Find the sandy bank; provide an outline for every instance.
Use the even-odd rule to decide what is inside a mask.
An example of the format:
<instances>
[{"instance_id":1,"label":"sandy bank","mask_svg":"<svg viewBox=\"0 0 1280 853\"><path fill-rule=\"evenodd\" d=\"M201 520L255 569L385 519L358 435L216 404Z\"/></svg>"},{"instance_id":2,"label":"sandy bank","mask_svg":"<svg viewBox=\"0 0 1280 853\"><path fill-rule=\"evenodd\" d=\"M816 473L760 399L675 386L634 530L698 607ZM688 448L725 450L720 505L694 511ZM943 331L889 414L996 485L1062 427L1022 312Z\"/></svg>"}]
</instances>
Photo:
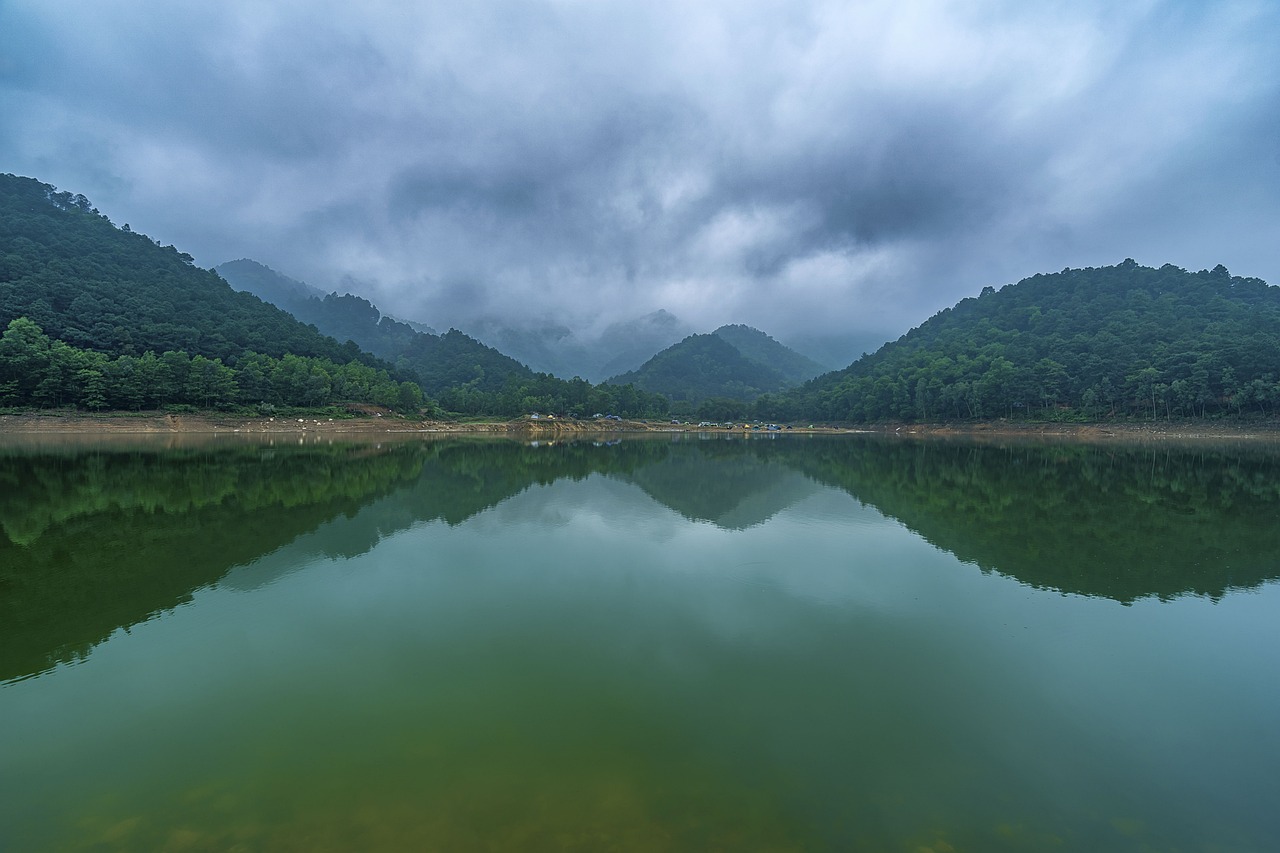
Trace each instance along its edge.
<instances>
[{"instance_id":1,"label":"sandy bank","mask_svg":"<svg viewBox=\"0 0 1280 853\"><path fill-rule=\"evenodd\" d=\"M244 435L273 434L364 437L417 434L566 438L576 435L631 433L719 432L741 434L744 430L712 429L654 421L513 420L472 423L405 418L388 413L378 416L341 419L318 417L237 417L211 413L174 414L159 412L90 414L75 412L29 412L0 416L0 435ZM1046 424L994 421L990 422L947 424L884 424L849 426L796 426L782 431L791 434L872 434L902 437L948 437L993 440L1037 439L1100 442L1115 440L1192 441L1250 440L1280 442L1280 423L1136 422L1088 424Z\"/></svg>"}]
</instances>

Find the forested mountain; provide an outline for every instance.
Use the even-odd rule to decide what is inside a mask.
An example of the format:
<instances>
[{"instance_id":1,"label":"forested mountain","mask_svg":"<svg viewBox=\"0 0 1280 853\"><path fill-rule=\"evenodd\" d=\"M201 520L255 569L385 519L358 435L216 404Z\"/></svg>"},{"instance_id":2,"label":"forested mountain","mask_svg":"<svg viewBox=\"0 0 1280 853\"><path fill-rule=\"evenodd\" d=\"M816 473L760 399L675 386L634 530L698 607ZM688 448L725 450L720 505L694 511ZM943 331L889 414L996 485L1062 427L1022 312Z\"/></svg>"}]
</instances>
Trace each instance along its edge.
<instances>
[{"instance_id":1,"label":"forested mountain","mask_svg":"<svg viewBox=\"0 0 1280 853\"><path fill-rule=\"evenodd\" d=\"M298 316L298 312L294 310L312 299L321 300L327 295L324 291L282 274L265 265L249 259L241 259L223 263L214 267L215 271L231 284L234 289L250 292L261 299Z\"/></svg>"},{"instance_id":2,"label":"forested mountain","mask_svg":"<svg viewBox=\"0 0 1280 853\"><path fill-rule=\"evenodd\" d=\"M1280 406L1280 290L1258 279L1233 277L1224 267L1192 273L1169 264L1155 270L1127 260L1117 266L1071 270L1033 277L997 290L988 287L843 370L820 377L791 392L758 401L758 415L778 419L807 418L850 421L893 419L926 421L1021 416L1086 420L1121 416L1146 418L1203 417L1225 414L1273 415Z\"/></svg>"},{"instance_id":3,"label":"forested mountain","mask_svg":"<svg viewBox=\"0 0 1280 853\"><path fill-rule=\"evenodd\" d=\"M355 296L318 302L339 332L363 337L366 329L389 329L401 342L393 367L349 341L342 344L249 293L236 291L214 272L195 268L190 256L112 223L85 199L29 178L0 174L0 383L0 405L132 409L179 405L208 407L319 406L341 402L370 403L415 413L424 401L418 379L456 411L480 414L514 414L534 406L552 411L599 409L634 416L666 412L666 400L628 388L602 388L536 375L519 363L457 332L436 337L380 316L375 307ZM376 339L385 353L394 352L389 335Z\"/></svg>"},{"instance_id":4,"label":"forested mountain","mask_svg":"<svg viewBox=\"0 0 1280 853\"><path fill-rule=\"evenodd\" d=\"M823 372L821 365L781 344L763 332L745 325L725 325L708 335L692 335L660 352L636 369L607 380L614 383L632 382L642 389L662 394L688 412L698 411L702 417L713 420L735 419L746 415L750 407L746 405L762 395L794 386Z\"/></svg>"},{"instance_id":5,"label":"forested mountain","mask_svg":"<svg viewBox=\"0 0 1280 853\"><path fill-rule=\"evenodd\" d=\"M393 374L394 368L349 343L343 345L250 294L235 292L217 274L193 267L191 257L124 228L116 228L82 196L75 196L29 178L0 176L0 405L129 409L181 405L209 407L296 405L316 406L339 402L369 403L416 412L424 401L420 387Z\"/></svg>"},{"instance_id":6,"label":"forested mountain","mask_svg":"<svg viewBox=\"0 0 1280 853\"><path fill-rule=\"evenodd\" d=\"M392 362L420 331L411 326L382 315L378 308L363 298L349 294L325 293L311 286L281 274L271 268L248 259L242 259L221 264L213 269L234 288L251 293L291 314L300 321L316 326L323 333L341 341L351 340L363 349Z\"/></svg>"},{"instance_id":7,"label":"forested mountain","mask_svg":"<svg viewBox=\"0 0 1280 853\"><path fill-rule=\"evenodd\" d=\"M731 343L744 357L780 372L788 381L798 384L829 371L831 369L784 345L762 331L752 327L738 324L721 326L712 333Z\"/></svg>"},{"instance_id":8,"label":"forested mountain","mask_svg":"<svg viewBox=\"0 0 1280 853\"><path fill-rule=\"evenodd\" d=\"M643 390L664 394L674 403L683 403L695 406L711 398L725 398L741 401L749 401L768 391L777 391L791 384L781 372L747 358L735 347L717 334L693 335L657 354L636 370L614 377L610 383L633 383Z\"/></svg>"},{"instance_id":9,"label":"forested mountain","mask_svg":"<svg viewBox=\"0 0 1280 853\"><path fill-rule=\"evenodd\" d=\"M180 351L226 362L249 350L277 358L288 354L325 358L341 364L357 359L373 366L377 362L353 345L343 345L250 294L236 292L214 273L194 267L190 256L129 230L127 225L117 228L83 196L61 191L33 179L0 174L0 330L20 316L32 320L48 335L73 347L113 355L140 355L146 351Z\"/></svg>"},{"instance_id":10,"label":"forested mountain","mask_svg":"<svg viewBox=\"0 0 1280 853\"><path fill-rule=\"evenodd\" d=\"M325 333L341 340L348 340L414 374L429 395L439 396L456 386L465 384L484 392L499 392L511 378L519 382L532 380L535 374L526 366L456 330L439 335L417 331L408 324L383 315L378 308L367 300L351 294L317 296L317 290L251 260L239 260L223 264L215 269L234 286L256 293Z\"/></svg>"},{"instance_id":11,"label":"forested mountain","mask_svg":"<svg viewBox=\"0 0 1280 853\"><path fill-rule=\"evenodd\" d=\"M537 373L516 360L455 329L438 336L386 316L373 304L359 296L330 294L321 298L315 295L318 291L248 259L226 263L217 268L232 284L263 295L330 335L349 339L414 375L428 394L439 399L446 410L469 414L516 414L532 411L569 412L588 415L598 411L634 416L665 413L667 405L652 394L637 394L634 389L595 388L583 380L571 381Z\"/></svg>"}]
</instances>

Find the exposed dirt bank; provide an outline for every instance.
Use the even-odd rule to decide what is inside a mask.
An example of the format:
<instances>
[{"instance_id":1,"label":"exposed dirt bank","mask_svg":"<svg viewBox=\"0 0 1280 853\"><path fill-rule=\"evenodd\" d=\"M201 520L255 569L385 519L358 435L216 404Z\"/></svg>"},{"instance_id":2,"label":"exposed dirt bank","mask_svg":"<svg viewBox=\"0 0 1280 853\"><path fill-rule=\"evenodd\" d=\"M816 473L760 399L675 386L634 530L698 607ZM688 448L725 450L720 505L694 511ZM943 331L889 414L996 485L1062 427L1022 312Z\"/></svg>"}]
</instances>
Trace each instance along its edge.
<instances>
[{"instance_id":1,"label":"exposed dirt bank","mask_svg":"<svg viewBox=\"0 0 1280 853\"><path fill-rule=\"evenodd\" d=\"M1086 424L1037 424L998 421L994 422L951 424L884 424L861 428L856 431L907 438L936 438L988 443L1030 442L1117 443L1129 444L1145 443L1215 445L1246 443L1262 446L1275 445L1280 449L1280 423L1268 422L1230 424L1201 422L1138 422Z\"/></svg>"},{"instance_id":2,"label":"exposed dirt bank","mask_svg":"<svg viewBox=\"0 0 1280 853\"><path fill-rule=\"evenodd\" d=\"M32 412L0 416L0 435L176 435L271 434L384 437L390 434L491 435L518 438L565 438L580 434L703 432L708 430L694 426L651 421L516 420L473 423L411 419L388 413L357 418L333 419L322 417L234 417L215 413L171 414L158 412L94 414ZM1035 424L995 421L978 423L942 424L883 424L852 426L802 426L785 429L783 433L866 434L906 437L959 437L996 440L1029 439L1092 441L1127 440L1221 440L1280 441L1280 422L1237 423L1171 422L1076 424ZM741 434L743 429L714 428L710 431Z\"/></svg>"}]
</instances>

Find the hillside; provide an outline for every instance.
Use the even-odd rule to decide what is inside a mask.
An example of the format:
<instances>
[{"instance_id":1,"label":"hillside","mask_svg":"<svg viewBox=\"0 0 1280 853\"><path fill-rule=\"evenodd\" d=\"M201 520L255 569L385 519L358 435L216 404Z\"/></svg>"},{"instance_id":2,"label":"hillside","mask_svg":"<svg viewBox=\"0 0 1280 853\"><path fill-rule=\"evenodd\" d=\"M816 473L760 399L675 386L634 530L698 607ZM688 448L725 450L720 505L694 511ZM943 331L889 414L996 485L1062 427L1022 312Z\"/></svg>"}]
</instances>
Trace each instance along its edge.
<instances>
[{"instance_id":1,"label":"hillside","mask_svg":"<svg viewBox=\"0 0 1280 853\"><path fill-rule=\"evenodd\" d=\"M236 287L243 287L270 298L328 334L349 339L412 374L427 393L439 400L446 410L463 414L514 415L536 411L570 413L585 416L601 411L627 416L661 415L667 411L667 400L626 387L594 386L582 379L564 380L546 373L537 373L511 357L453 328L438 336L422 325L399 321L382 314L376 306L359 296L330 294L319 298L317 290L248 259L221 264L217 269Z\"/></svg>"},{"instance_id":2,"label":"hillside","mask_svg":"<svg viewBox=\"0 0 1280 853\"><path fill-rule=\"evenodd\" d=\"M655 355L636 370L615 377L608 382L616 384L634 383L638 388L667 396L671 401L694 405L716 397L749 402L765 392L777 391L788 386L788 380L778 371L749 359L723 338L715 334L693 335Z\"/></svg>"},{"instance_id":3,"label":"hillside","mask_svg":"<svg viewBox=\"0 0 1280 853\"><path fill-rule=\"evenodd\" d=\"M843 370L821 376L792 392L760 402L761 417L860 421L888 419L929 421L1024 416L1080 420L1116 417L1156 418L1275 414L1280 403L1280 290L1258 279L1234 277L1223 267L1192 273L1169 264L1155 270L1128 260L1118 265L1035 276L997 290L988 287Z\"/></svg>"},{"instance_id":4,"label":"hillside","mask_svg":"<svg viewBox=\"0 0 1280 853\"><path fill-rule=\"evenodd\" d=\"M0 406L77 407L84 409L149 409L173 406L212 408L255 406L266 412L277 406L322 406L340 403L373 404L417 413L424 401L421 389L352 343L341 344L248 293L237 293L215 273L194 267L190 256L109 222L82 196L74 196L32 179L1 175L0 186Z\"/></svg>"},{"instance_id":5,"label":"hillside","mask_svg":"<svg viewBox=\"0 0 1280 853\"><path fill-rule=\"evenodd\" d=\"M414 374L428 394L439 396L456 386L470 383L473 388L486 392L502 391L509 379L522 382L533 379L534 372L517 361L454 329L441 336L417 330L412 326L383 315L375 305L356 295L319 295L319 291L251 260L244 259L219 265L216 269L233 287L253 292L334 338L348 340Z\"/></svg>"},{"instance_id":6,"label":"hillside","mask_svg":"<svg viewBox=\"0 0 1280 853\"><path fill-rule=\"evenodd\" d=\"M263 300L289 313L302 322L315 326L323 333L341 341L351 340L362 348L383 358L393 360L418 331L410 325L383 316L373 304L362 298L349 294L324 293L318 289L284 275L264 265L247 258L221 264L214 268L234 289L251 293Z\"/></svg>"},{"instance_id":7,"label":"hillside","mask_svg":"<svg viewBox=\"0 0 1280 853\"><path fill-rule=\"evenodd\" d=\"M831 369L784 345L762 331L749 326L737 324L721 326L712 333L730 343L746 358L779 372L790 382L798 384L829 371Z\"/></svg>"},{"instance_id":8,"label":"hillside","mask_svg":"<svg viewBox=\"0 0 1280 853\"><path fill-rule=\"evenodd\" d=\"M330 359L338 364L357 360L371 365L377 362L351 345L342 345L249 294L236 292L214 273L194 266L190 256L124 228L117 228L81 195L74 196L30 178L0 175L0 330L20 316L36 322L50 337L76 348L114 355L175 351L227 361L249 350L277 358L289 354Z\"/></svg>"}]
</instances>

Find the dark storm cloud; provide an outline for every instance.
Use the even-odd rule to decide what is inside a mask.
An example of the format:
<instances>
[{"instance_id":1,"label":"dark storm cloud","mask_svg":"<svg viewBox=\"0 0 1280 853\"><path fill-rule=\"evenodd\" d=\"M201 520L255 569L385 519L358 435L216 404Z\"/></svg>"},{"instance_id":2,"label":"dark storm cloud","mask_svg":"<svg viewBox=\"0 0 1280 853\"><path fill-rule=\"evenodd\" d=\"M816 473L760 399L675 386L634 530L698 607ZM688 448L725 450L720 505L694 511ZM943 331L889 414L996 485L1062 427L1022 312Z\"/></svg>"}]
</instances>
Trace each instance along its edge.
<instances>
[{"instance_id":1,"label":"dark storm cloud","mask_svg":"<svg viewBox=\"0 0 1280 853\"><path fill-rule=\"evenodd\" d=\"M1066 266L1138 261L1229 268L1280 282L1273 237L1280 225L1278 14L1270 3L737 2L464 2L435 4L303 2L28 2L0 4L0 169L28 174L90 196L111 217L192 252L203 265L248 255L324 288L354 281L389 311L442 326L479 312L591 326L665 307L698 326L747 321L781 336L797 330L876 330L890 337L979 288Z\"/></svg>"}]
</instances>

